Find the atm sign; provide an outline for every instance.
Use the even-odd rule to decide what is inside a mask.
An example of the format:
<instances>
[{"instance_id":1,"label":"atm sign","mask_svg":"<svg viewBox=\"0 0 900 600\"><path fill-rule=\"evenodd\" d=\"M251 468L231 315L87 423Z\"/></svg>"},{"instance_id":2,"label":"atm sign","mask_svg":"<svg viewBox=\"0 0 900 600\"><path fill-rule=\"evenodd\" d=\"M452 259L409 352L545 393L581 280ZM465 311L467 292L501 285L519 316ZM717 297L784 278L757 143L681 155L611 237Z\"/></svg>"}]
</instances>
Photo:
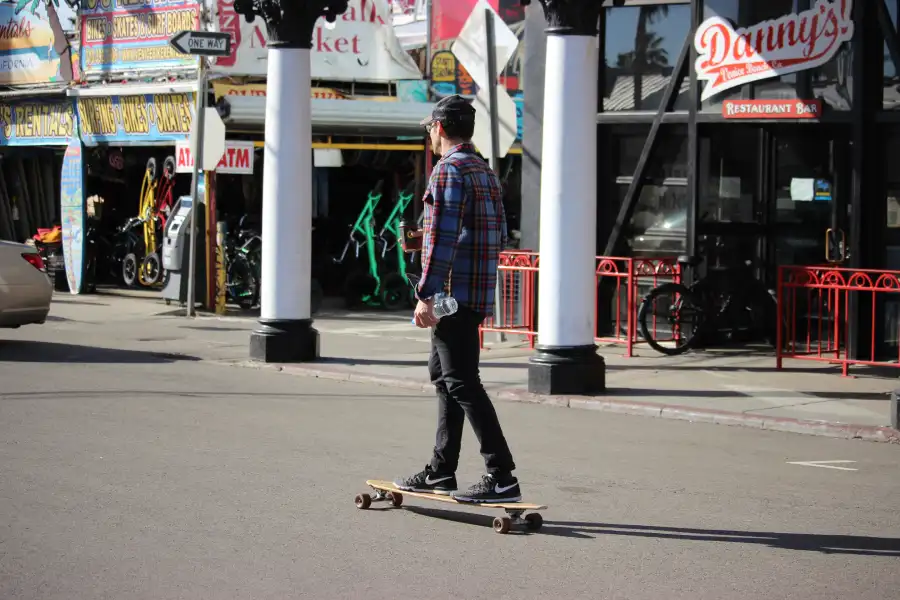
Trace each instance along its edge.
<instances>
[{"instance_id":1,"label":"atm sign","mask_svg":"<svg viewBox=\"0 0 900 600\"><path fill-rule=\"evenodd\" d=\"M254 173L254 154L255 146L253 142L237 141L226 141L225 151L217 167L215 172L221 174L249 175ZM194 161L187 141L176 143L176 173L193 173Z\"/></svg>"}]
</instances>

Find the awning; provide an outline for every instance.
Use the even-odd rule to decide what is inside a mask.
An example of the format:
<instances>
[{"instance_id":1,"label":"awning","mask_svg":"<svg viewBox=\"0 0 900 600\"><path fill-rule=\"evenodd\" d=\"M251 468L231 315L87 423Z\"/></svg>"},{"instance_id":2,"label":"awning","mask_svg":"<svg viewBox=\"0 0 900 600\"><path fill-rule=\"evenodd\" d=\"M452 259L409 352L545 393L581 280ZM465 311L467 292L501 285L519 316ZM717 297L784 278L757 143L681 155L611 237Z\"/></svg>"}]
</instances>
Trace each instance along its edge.
<instances>
[{"instance_id":1,"label":"awning","mask_svg":"<svg viewBox=\"0 0 900 600\"><path fill-rule=\"evenodd\" d=\"M409 136L424 137L424 130L419 123L430 114L435 104L420 102L391 102L367 100L312 99L312 124L314 133L384 136L388 137ZM266 97L250 96L229 96L222 99L230 104L230 115L223 120L231 129L244 127L262 129L265 121Z\"/></svg>"}]
</instances>

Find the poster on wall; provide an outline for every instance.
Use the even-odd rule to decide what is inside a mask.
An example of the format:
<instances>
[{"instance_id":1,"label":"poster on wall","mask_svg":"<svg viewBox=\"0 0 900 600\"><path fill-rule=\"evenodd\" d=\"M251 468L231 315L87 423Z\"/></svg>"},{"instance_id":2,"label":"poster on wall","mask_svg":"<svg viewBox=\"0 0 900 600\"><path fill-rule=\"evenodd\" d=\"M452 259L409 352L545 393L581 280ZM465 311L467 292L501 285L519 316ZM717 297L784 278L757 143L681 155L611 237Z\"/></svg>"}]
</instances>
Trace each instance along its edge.
<instances>
[{"instance_id":1,"label":"poster on wall","mask_svg":"<svg viewBox=\"0 0 900 600\"><path fill-rule=\"evenodd\" d=\"M62 233L62 241L65 269L69 287L71 294L77 294L81 292L84 266L85 216L84 191L84 165L81 141L74 137L66 150L62 165L60 191L60 206Z\"/></svg>"},{"instance_id":2,"label":"poster on wall","mask_svg":"<svg viewBox=\"0 0 900 600\"><path fill-rule=\"evenodd\" d=\"M75 118L73 102L67 99L62 101L0 102L0 146L31 146L68 145L75 134Z\"/></svg>"},{"instance_id":3,"label":"poster on wall","mask_svg":"<svg viewBox=\"0 0 900 600\"><path fill-rule=\"evenodd\" d=\"M724 91L751 83L822 66L832 60L844 43L850 41L855 33L852 17L853 0L817 0L812 8L798 13L792 13L744 28L734 29L730 21L717 16L706 19L697 29L693 42L698 55L695 65L698 79L707 82L700 98L704 101Z\"/></svg>"},{"instance_id":4,"label":"poster on wall","mask_svg":"<svg viewBox=\"0 0 900 600\"><path fill-rule=\"evenodd\" d=\"M66 81L60 72L61 58L56 48L56 36L53 30L62 31L57 16L55 25L49 21L44 10L34 14L29 10L23 10L16 14L17 3L3 2L0 6L0 86L59 82Z\"/></svg>"},{"instance_id":5,"label":"poster on wall","mask_svg":"<svg viewBox=\"0 0 900 600\"><path fill-rule=\"evenodd\" d=\"M195 107L194 93L176 93L172 94L152 94L128 96L82 97L76 101L82 139L86 145L93 146L102 143L167 143L171 144L189 138Z\"/></svg>"},{"instance_id":6,"label":"poster on wall","mask_svg":"<svg viewBox=\"0 0 900 600\"><path fill-rule=\"evenodd\" d=\"M196 67L199 63L197 57L182 54L169 45L169 39L181 30L199 30L200 0L83 0L81 10L81 70L85 76L146 70L154 71Z\"/></svg>"},{"instance_id":7,"label":"poster on wall","mask_svg":"<svg viewBox=\"0 0 900 600\"><path fill-rule=\"evenodd\" d=\"M350 0L347 10L338 17L332 28L323 18L318 19L313 33L311 59L312 78L338 81L389 82L404 79L421 79L422 75L415 62L403 49L394 32L387 0ZM250 23L234 11L234 0L216 0L218 30L232 35L232 56L217 59L211 71L222 74L264 76L267 72L267 33L265 23L259 18Z\"/></svg>"}]
</instances>

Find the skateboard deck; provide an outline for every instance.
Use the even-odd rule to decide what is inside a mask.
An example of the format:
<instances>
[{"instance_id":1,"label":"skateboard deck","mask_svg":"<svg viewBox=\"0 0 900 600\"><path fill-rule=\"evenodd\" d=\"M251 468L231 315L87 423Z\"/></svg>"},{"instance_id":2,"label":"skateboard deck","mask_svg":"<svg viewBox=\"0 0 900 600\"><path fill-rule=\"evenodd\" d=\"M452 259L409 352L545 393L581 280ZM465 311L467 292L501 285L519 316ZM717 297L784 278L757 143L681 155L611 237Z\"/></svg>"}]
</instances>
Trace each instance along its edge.
<instances>
[{"instance_id":1,"label":"skateboard deck","mask_svg":"<svg viewBox=\"0 0 900 600\"><path fill-rule=\"evenodd\" d=\"M531 504L518 502L502 503L480 503L463 502L456 500L450 496L431 493L400 490L391 481L375 480L367 480L366 484L374 490L374 494L363 493L356 496L355 503L358 509L368 509L373 502L388 502L395 507L402 506L404 495L417 498L480 508L492 508L505 510L508 516L496 517L493 521L493 529L498 533L508 533L512 525L524 525L529 531L536 531L540 529L543 523L541 515L535 512L522 516L527 511L535 511L548 509L546 505Z\"/></svg>"}]
</instances>

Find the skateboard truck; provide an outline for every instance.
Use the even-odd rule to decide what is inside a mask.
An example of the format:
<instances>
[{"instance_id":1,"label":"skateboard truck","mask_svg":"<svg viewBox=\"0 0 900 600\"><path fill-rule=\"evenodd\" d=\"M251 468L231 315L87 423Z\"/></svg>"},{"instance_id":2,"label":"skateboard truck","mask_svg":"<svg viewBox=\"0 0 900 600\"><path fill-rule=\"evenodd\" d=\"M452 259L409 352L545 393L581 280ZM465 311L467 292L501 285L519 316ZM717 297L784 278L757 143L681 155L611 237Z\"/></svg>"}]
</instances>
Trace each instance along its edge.
<instances>
[{"instance_id":1,"label":"skateboard truck","mask_svg":"<svg viewBox=\"0 0 900 600\"><path fill-rule=\"evenodd\" d=\"M502 508L506 512L506 516L494 518L492 524L494 531L503 534L508 533L513 526L523 526L530 531L537 531L541 529L543 522L542 516L535 512L524 514L529 510L545 510L547 506L517 503L476 503L460 502L449 496L445 496L429 493L402 491L397 489L392 483L374 480L370 480L366 482L373 490L372 494L366 493L358 494L355 498L355 505L360 509L364 510L370 508L373 502L389 502L394 508L402 507L404 494L415 497L482 508Z\"/></svg>"}]
</instances>

